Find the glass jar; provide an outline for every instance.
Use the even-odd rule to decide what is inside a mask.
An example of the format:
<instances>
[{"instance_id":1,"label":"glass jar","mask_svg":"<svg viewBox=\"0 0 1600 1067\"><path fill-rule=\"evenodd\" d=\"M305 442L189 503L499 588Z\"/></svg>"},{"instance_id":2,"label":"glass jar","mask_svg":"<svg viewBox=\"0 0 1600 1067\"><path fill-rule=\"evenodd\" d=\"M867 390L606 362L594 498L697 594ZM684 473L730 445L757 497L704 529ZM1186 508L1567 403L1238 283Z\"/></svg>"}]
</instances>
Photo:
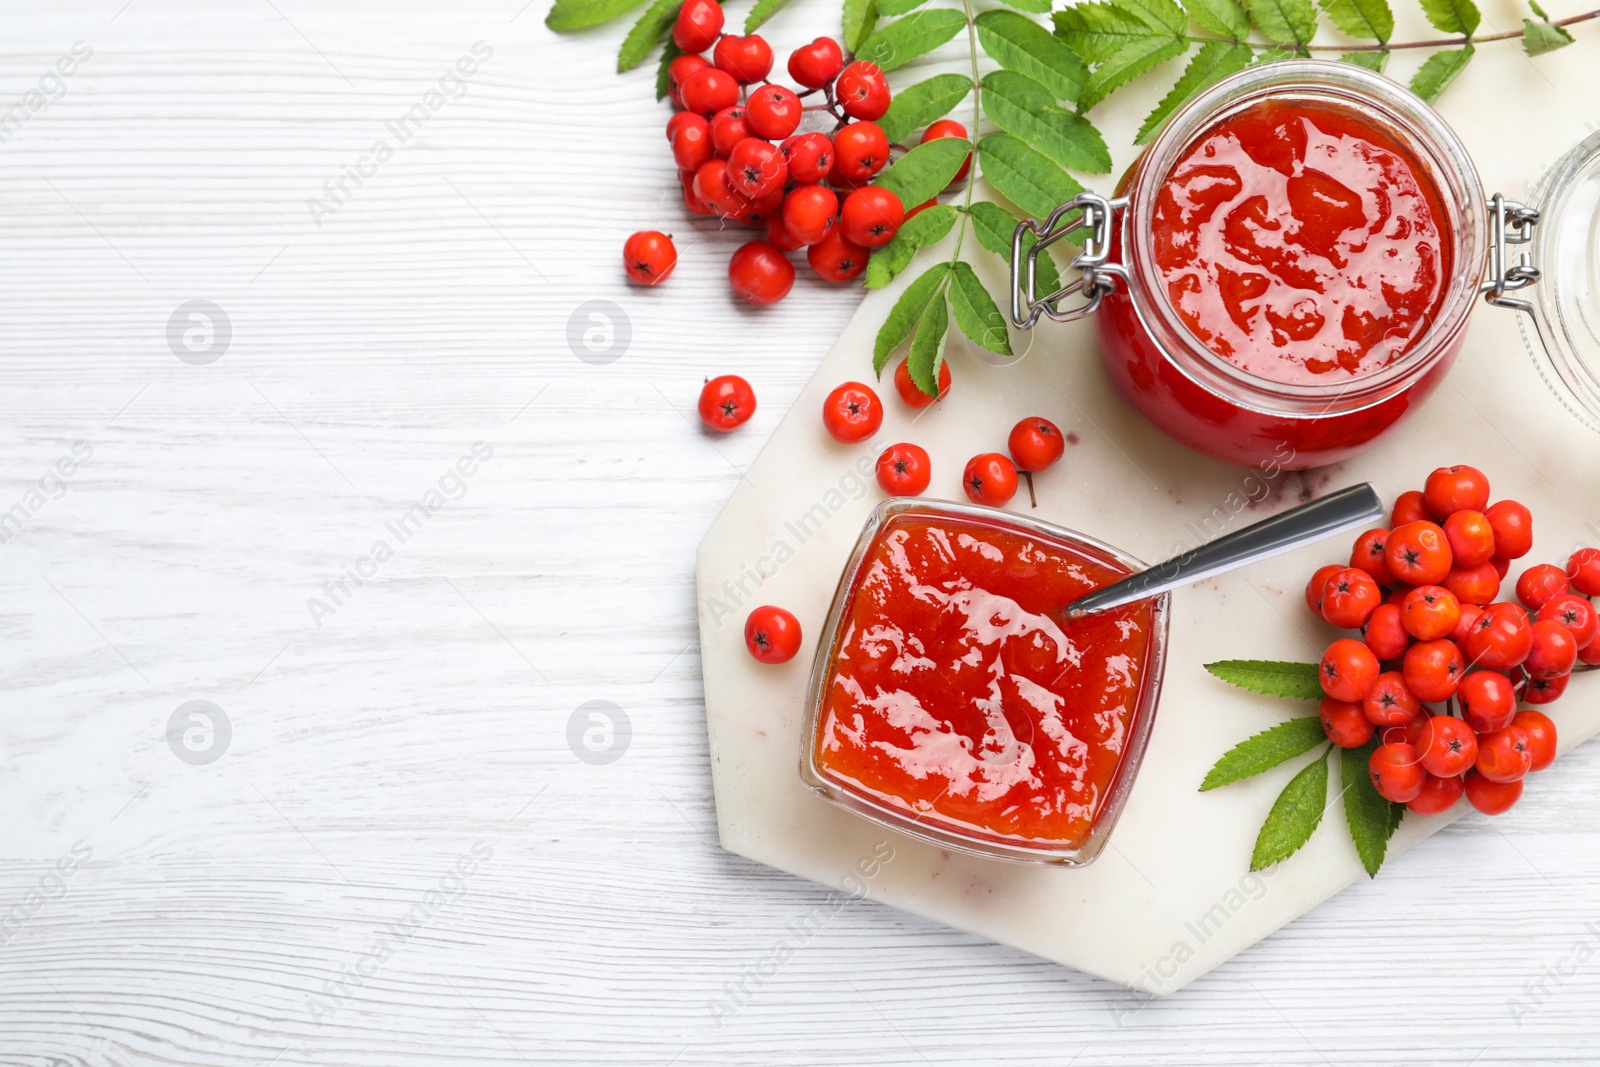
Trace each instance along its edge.
<instances>
[{"instance_id":1,"label":"glass jar","mask_svg":"<svg viewBox=\"0 0 1600 1067\"><path fill-rule=\"evenodd\" d=\"M1093 314L1105 367L1126 397L1156 425L1187 446L1237 464L1297 469L1338 462L1369 446L1427 398L1456 358L1470 314L1481 292L1490 302L1527 310L1525 302L1506 296L1539 278L1527 255L1513 265L1506 245L1529 242L1539 212L1496 196L1486 200L1472 161L1456 135L1428 105L1397 83L1353 64L1313 60L1292 60L1255 66L1221 81L1183 105L1124 178L1116 199L1086 193L1063 205L1043 223L1030 219L1018 227L1012 248L1013 322L1029 329L1043 316L1064 322ZM1158 194L1177 163L1206 131L1252 104L1268 99L1337 107L1360 115L1407 149L1422 178L1431 180L1444 210L1452 269L1430 322L1399 356L1370 373L1308 383L1289 383L1258 376L1217 355L1199 339L1175 310L1157 269L1153 221ZM1048 244L1085 234L1082 253L1072 261L1079 276L1056 293L1036 296L1034 259ZM1030 230L1038 239L1031 250L1022 247Z\"/></svg>"},{"instance_id":2,"label":"glass jar","mask_svg":"<svg viewBox=\"0 0 1600 1067\"><path fill-rule=\"evenodd\" d=\"M810 678L800 764L802 780L819 795L876 823L947 848L992 858L1076 866L1090 863L1103 847L1130 791L1153 724L1164 665L1170 593L1074 622L1053 617L1065 585L1074 588L1068 600L1146 566L1110 545L1049 524L988 508L900 499L880 503L868 519L845 568L823 630ZM901 566L915 601L896 598L886 571ZM934 560L943 577L914 571L917 560ZM852 668L871 663L869 674Z\"/></svg>"}]
</instances>

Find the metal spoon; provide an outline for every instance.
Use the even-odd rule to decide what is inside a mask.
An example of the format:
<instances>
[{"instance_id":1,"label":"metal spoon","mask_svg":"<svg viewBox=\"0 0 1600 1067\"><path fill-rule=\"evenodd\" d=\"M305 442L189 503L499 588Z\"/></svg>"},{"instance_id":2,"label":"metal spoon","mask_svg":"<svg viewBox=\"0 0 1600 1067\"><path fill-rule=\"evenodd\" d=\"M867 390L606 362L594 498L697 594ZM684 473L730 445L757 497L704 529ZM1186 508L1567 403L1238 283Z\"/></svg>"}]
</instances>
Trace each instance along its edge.
<instances>
[{"instance_id":1,"label":"metal spoon","mask_svg":"<svg viewBox=\"0 0 1600 1067\"><path fill-rule=\"evenodd\" d=\"M1228 534L1072 601L1062 609L1068 619L1125 605L1292 550L1359 526L1369 526L1384 518L1383 503L1370 483L1362 483L1288 510Z\"/></svg>"}]
</instances>

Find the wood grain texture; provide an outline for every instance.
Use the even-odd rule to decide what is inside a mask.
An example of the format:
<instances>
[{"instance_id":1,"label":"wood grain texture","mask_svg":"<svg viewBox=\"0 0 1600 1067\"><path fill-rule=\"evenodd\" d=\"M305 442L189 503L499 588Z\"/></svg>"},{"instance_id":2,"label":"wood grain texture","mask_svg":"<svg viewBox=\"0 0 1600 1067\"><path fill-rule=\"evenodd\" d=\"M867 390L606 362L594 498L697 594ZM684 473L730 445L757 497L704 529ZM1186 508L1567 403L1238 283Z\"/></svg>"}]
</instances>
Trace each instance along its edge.
<instances>
[{"instance_id":1,"label":"wood grain texture","mask_svg":"<svg viewBox=\"0 0 1600 1067\"><path fill-rule=\"evenodd\" d=\"M0 548L0 799L7 813L0 869L0 1065L830 1064L1577 1063L1596 1061L1600 852L1592 785L1600 752L1578 752L1494 828L1468 819L1169 1001L1151 1000L870 903L850 904L799 945L783 946L827 891L731 857L716 847L694 631L692 552L711 517L851 312L851 295L804 279L784 305L758 314L727 298L721 272L738 236L681 215L649 90L652 73L612 74L617 26L557 43L538 3L362 3L34 2L11 5L0 41L0 104L21 98L77 40L94 49L59 97L0 144L0 513L19 503L80 440L93 455ZM319 227L307 207L481 39L494 50L477 74ZM494 455L321 626L307 607L482 440ZM743 433L709 440L688 417L700 379L733 368L754 380L763 406ZM615 251L626 232L655 225L678 233L684 256L670 287L642 293L621 285ZM228 751L208 767L181 762L164 740L170 715L190 699L215 701L233 724ZM587 365L567 345L568 316L595 298L625 305L634 339L616 363ZM201 368L173 356L167 318L195 298L221 305L234 332L224 357ZM596 767L568 746L568 718L590 699L625 708L633 733L622 759ZM791 43L834 29L832 4L795 4L772 24ZM742 989L736 1012L713 1014L728 987Z\"/></svg>"}]
</instances>

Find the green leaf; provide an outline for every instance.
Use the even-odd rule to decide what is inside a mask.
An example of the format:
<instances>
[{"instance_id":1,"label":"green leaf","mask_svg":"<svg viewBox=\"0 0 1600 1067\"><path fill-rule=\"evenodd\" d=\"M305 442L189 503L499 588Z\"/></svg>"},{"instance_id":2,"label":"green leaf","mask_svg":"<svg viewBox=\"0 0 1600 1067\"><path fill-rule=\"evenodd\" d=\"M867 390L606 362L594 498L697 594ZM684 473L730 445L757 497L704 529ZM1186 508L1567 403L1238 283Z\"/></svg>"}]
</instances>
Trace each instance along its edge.
<instances>
[{"instance_id":1,"label":"green leaf","mask_svg":"<svg viewBox=\"0 0 1600 1067\"><path fill-rule=\"evenodd\" d=\"M659 102L667 97L670 89L669 67L674 59L684 54L680 48L669 38L664 47L658 66L656 82L656 100Z\"/></svg>"},{"instance_id":2,"label":"green leaf","mask_svg":"<svg viewBox=\"0 0 1600 1067\"><path fill-rule=\"evenodd\" d=\"M973 231L982 246L1010 263L1014 231L1020 220L1000 206L989 201L978 201L971 204L967 212L973 223ZM1045 249L1036 259L1036 282L1042 294L1055 292L1061 288L1059 270L1049 251ZM1024 255L1037 240L1028 232L1023 241Z\"/></svg>"},{"instance_id":3,"label":"green leaf","mask_svg":"<svg viewBox=\"0 0 1600 1067\"><path fill-rule=\"evenodd\" d=\"M924 394L934 398L938 396L937 380L939 367L942 363L948 337L948 312L946 302L941 296L928 302L919 318L907 357L907 366L910 378Z\"/></svg>"},{"instance_id":4,"label":"green leaf","mask_svg":"<svg viewBox=\"0 0 1600 1067\"><path fill-rule=\"evenodd\" d=\"M940 263L911 282L901 294L877 334L874 347L874 372L880 377L890 356L911 333L928 304L937 296L942 301L942 287L949 274L949 263Z\"/></svg>"},{"instance_id":5,"label":"green leaf","mask_svg":"<svg viewBox=\"0 0 1600 1067\"><path fill-rule=\"evenodd\" d=\"M1006 320L990 295L967 262L958 260L954 265L949 295L950 309L958 327L968 338L988 351L1007 356L1013 355Z\"/></svg>"},{"instance_id":6,"label":"green leaf","mask_svg":"<svg viewBox=\"0 0 1600 1067\"><path fill-rule=\"evenodd\" d=\"M1250 25L1248 15L1236 0L1184 0L1184 5L1190 17L1203 28L1234 41L1241 41L1248 36Z\"/></svg>"},{"instance_id":7,"label":"green leaf","mask_svg":"<svg viewBox=\"0 0 1600 1067\"><path fill-rule=\"evenodd\" d=\"M1310 750L1326 740L1319 716L1307 716L1284 721L1237 744L1222 756L1207 774L1200 787L1200 791L1209 791L1262 773Z\"/></svg>"},{"instance_id":8,"label":"green leaf","mask_svg":"<svg viewBox=\"0 0 1600 1067\"><path fill-rule=\"evenodd\" d=\"M558 32L570 32L603 24L639 6L644 0L556 0L544 22L549 28Z\"/></svg>"},{"instance_id":9,"label":"green leaf","mask_svg":"<svg viewBox=\"0 0 1600 1067\"><path fill-rule=\"evenodd\" d=\"M1111 168L1111 156L1101 135L1090 122L1055 105L1049 92L1030 78L1014 71L998 70L983 77L981 100L984 113L1000 128L1017 136L1062 167L1095 173L1108 173Z\"/></svg>"},{"instance_id":10,"label":"green leaf","mask_svg":"<svg viewBox=\"0 0 1600 1067\"><path fill-rule=\"evenodd\" d=\"M1073 4L1055 12L1053 16L1057 35L1086 63L1092 64L1102 62L1129 44L1150 39L1175 40L1175 35L1153 27L1135 15L1111 3L1092 1Z\"/></svg>"},{"instance_id":11,"label":"green leaf","mask_svg":"<svg viewBox=\"0 0 1600 1067\"><path fill-rule=\"evenodd\" d=\"M1393 15L1387 0L1318 0L1321 7L1335 27L1351 37L1386 43L1392 34L1394 26Z\"/></svg>"},{"instance_id":12,"label":"green leaf","mask_svg":"<svg viewBox=\"0 0 1600 1067\"><path fill-rule=\"evenodd\" d=\"M786 5L790 0L757 0L756 4L748 14L744 24L744 34L752 33Z\"/></svg>"},{"instance_id":13,"label":"green leaf","mask_svg":"<svg viewBox=\"0 0 1600 1067\"><path fill-rule=\"evenodd\" d=\"M681 0L654 0L629 31L620 47L617 72L624 72L638 65L656 44L666 37L676 17Z\"/></svg>"},{"instance_id":14,"label":"green leaf","mask_svg":"<svg viewBox=\"0 0 1600 1067\"><path fill-rule=\"evenodd\" d=\"M905 14L923 5L928 0L878 0L876 7L879 16L893 17Z\"/></svg>"},{"instance_id":15,"label":"green leaf","mask_svg":"<svg viewBox=\"0 0 1600 1067\"><path fill-rule=\"evenodd\" d=\"M892 70L934 49L952 39L967 26L966 15L961 11L943 8L919 11L890 23L874 32L856 51L856 59L873 62L884 71Z\"/></svg>"},{"instance_id":16,"label":"green leaf","mask_svg":"<svg viewBox=\"0 0 1600 1067\"><path fill-rule=\"evenodd\" d=\"M1168 38L1148 38L1129 42L1095 66L1077 101L1079 112L1087 111L1126 83L1167 61L1184 54L1189 46L1187 41Z\"/></svg>"},{"instance_id":17,"label":"green leaf","mask_svg":"<svg viewBox=\"0 0 1600 1067\"><path fill-rule=\"evenodd\" d=\"M844 0L842 15L842 34L846 51L854 53L876 26L877 16L874 0Z\"/></svg>"},{"instance_id":18,"label":"green leaf","mask_svg":"<svg viewBox=\"0 0 1600 1067\"><path fill-rule=\"evenodd\" d=\"M1175 111L1198 92L1224 77L1248 66L1254 54L1248 46L1216 41L1206 43L1195 53L1177 82L1145 120L1135 139L1135 144L1146 144Z\"/></svg>"},{"instance_id":19,"label":"green leaf","mask_svg":"<svg viewBox=\"0 0 1600 1067\"><path fill-rule=\"evenodd\" d=\"M1391 53L1388 49L1375 51L1366 51L1345 53L1340 57L1341 61L1353 64L1380 73L1385 69Z\"/></svg>"},{"instance_id":20,"label":"green leaf","mask_svg":"<svg viewBox=\"0 0 1600 1067\"><path fill-rule=\"evenodd\" d=\"M936 205L905 221L893 239L872 254L864 275L864 286L869 289L880 288L887 284L911 263L917 250L939 241L950 231L957 217L956 209L946 205Z\"/></svg>"},{"instance_id":21,"label":"green leaf","mask_svg":"<svg viewBox=\"0 0 1600 1067\"><path fill-rule=\"evenodd\" d=\"M1002 67L1026 75L1041 85L1058 100L1075 100L1088 75L1084 63L1066 43L1032 20L1009 11L991 10L978 16L975 21L979 42L986 54Z\"/></svg>"},{"instance_id":22,"label":"green leaf","mask_svg":"<svg viewBox=\"0 0 1600 1067\"><path fill-rule=\"evenodd\" d=\"M1002 0L1008 5L1019 10L1025 11L1035 14L1049 14L1052 6L1051 0Z\"/></svg>"},{"instance_id":23,"label":"green leaf","mask_svg":"<svg viewBox=\"0 0 1600 1067\"><path fill-rule=\"evenodd\" d=\"M1174 0L1115 0L1118 6L1127 11L1131 12L1153 29L1164 30L1173 35L1183 35L1188 27L1188 17Z\"/></svg>"},{"instance_id":24,"label":"green leaf","mask_svg":"<svg viewBox=\"0 0 1600 1067\"><path fill-rule=\"evenodd\" d=\"M1304 845L1318 826L1326 808L1329 774L1326 749L1322 755L1295 775L1277 798L1258 836L1252 857L1251 871L1259 871L1286 859Z\"/></svg>"},{"instance_id":25,"label":"green leaf","mask_svg":"<svg viewBox=\"0 0 1600 1067\"><path fill-rule=\"evenodd\" d=\"M1047 158L1016 137L1008 134L995 134L984 138L978 146L983 175L995 189L1023 211L1036 218L1046 218L1056 207L1082 192L1082 186Z\"/></svg>"},{"instance_id":26,"label":"green leaf","mask_svg":"<svg viewBox=\"0 0 1600 1067\"><path fill-rule=\"evenodd\" d=\"M1394 808L1405 810L1403 805L1394 805L1377 793L1369 772L1369 759L1379 743L1376 737L1360 748L1342 750L1340 756L1340 774L1346 820L1358 854L1369 877L1375 877L1385 858L1388 842L1400 823L1394 816Z\"/></svg>"},{"instance_id":27,"label":"green leaf","mask_svg":"<svg viewBox=\"0 0 1600 1067\"><path fill-rule=\"evenodd\" d=\"M878 175L874 183L895 193L907 208L914 207L934 197L949 184L972 149L971 142L963 138L947 137L933 140L915 147Z\"/></svg>"},{"instance_id":28,"label":"green leaf","mask_svg":"<svg viewBox=\"0 0 1600 1067\"><path fill-rule=\"evenodd\" d=\"M1244 0L1247 9L1256 25L1269 40L1278 44L1291 44L1302 47L1311 41L1316 32L1317 25L1316 10L1310 0Z\"/></svg>"},{"instance_id":29,"label":"green leaf","mask_svg":"<svg viewBox=\"0 0 1600 1067\"><path fill-rule=\"evenodd\" d=\"M1320 686L1319 664L1281 661L1229 660L1206 664L1204 669L1226 682L1257 693L1294 699L1319 699L1324 695Z\"/></svg>"},{"instance_id":30,"label":"green leaf","mask_svg":"<svg viewBox=\"0 0 1600 1067\"><path fill-rule=\"evenodd\" d=\"M1413 77L1410 86L1424 101L1433 102L1463 70L1474 54L1474 46L1468 45L1462 49L1438 52L1429 57Z\"/></svg>"},{"instance_id":31,"label":"green leaf","mask_svg":"<svg viewBox=\"0 0 1600 1067\"><path fill-rule=\"evenodd\" d=\"M973 83L969 76L950 73L935 76L902 89L894 94L889 109L877 122L891 142L905 142L912 133L949 114L972 91Z\"/></svg>"},{"instance_id":32,"label":"green leaf","mask_svg":"<svg viewBox=\"0 0 1600 1067\"><path fill-rule=\"evenodd\" d=\"M1525 53L1530 56L1535 56L1559 49L1574 42L1573 36L1563 27L1554 26L1547 22L1524 19L1522 40Z\"/></svg>"},{"instance_id":33,"label":"green leaf","mask_svg":"<svg viewBox=\"0 0 1600 1067\"><path fill-rule=\"evenodd\" d=\"M1422 9L1429 22L1440 31L1470 37L1476 30L1481 20L1481 13L1472 0L1421 0Z\"/></svg>"}]
</instances>

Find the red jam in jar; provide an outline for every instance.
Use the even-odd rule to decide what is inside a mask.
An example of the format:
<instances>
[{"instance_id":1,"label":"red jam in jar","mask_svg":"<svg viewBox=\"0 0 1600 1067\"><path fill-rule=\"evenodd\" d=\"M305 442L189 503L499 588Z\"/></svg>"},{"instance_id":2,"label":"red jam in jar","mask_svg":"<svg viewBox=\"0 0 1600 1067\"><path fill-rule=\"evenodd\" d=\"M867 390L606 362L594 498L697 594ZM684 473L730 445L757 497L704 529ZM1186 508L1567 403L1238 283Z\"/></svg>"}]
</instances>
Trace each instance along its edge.
<instances>
[{"instance_id":1,"label":"red jam in jar","mask_svg":"<svg viewBox=\"0 0 1600 1067\"><path fill-rule=\"evenodd\" d=\"M1400 85L1353 65L1311 59L1256 65L1216 83L1184 104L1130 170L1106 237L1107 272L1094 321L1106 369L1123 394L1161 430L1199 452L1273 473L1340 462L1364 450L1416 408L1438 385L1460 351L1468 316L1477 304L1489 248L1485 197L1466 149L1437 113Z\"/></svg>"},{"instance_id":2,"label":"red jam in jar","mask_svg":"<svg viewBox=\"0 0 1600 1067\"><path fill-rule=\"evenodd\" d=\"M1203 133L1181 154L1158 195L1152 227L1156 265L1168 296L1182 320L1207 348L1242 370L1277 382L1311 383L1325 377L1357 377L1385 367L1408 351L1436 316L1452 266L1449 221L1434 185L1408 148L1382 126L1351 109L1268 98L1226 117Z\"/></svg>"},{"instance_id":3,"label":"red jam in jar","mask_svg":"<svg viewBox=\"0 0 1600 1067\"><path fill-rule=\"evenodd\" d=\"M972 842L998 842L1025 850L1078 851L1116 805L1118 779L1144 742L1159 677L1166 603L1150 601L1068 622L1057 610L1078 596L1117 580L1132 569L1089 544L1056 538L969 510L930 506L890 513L862 552L837 613L831 642L825 638L810 740L811 770L824 782L909 823Z\"/></svg>"}]
</instances>

